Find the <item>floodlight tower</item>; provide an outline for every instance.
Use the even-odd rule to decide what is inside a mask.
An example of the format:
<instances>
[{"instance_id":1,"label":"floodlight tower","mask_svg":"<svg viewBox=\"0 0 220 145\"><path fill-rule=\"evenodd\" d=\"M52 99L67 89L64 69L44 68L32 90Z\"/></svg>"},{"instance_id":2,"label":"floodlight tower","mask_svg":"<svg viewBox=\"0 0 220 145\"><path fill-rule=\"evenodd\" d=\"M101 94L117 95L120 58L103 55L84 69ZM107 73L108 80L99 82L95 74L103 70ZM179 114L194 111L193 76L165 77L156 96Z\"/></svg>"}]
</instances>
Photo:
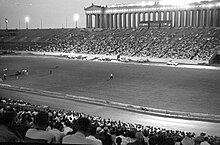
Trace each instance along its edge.
<instances>
[{"instance_id":1,"label":"floodlight tower","mask_svg":"<svg viewBox=\"0 0 220 145\"><path fill-rule=\"evenodd\" d=\"M28 29L28 24L30 20L29 17L25 17L26 29Z\"/></svg>"},{"instance_id":2,"label":"floodlight tower","mask_svg":"<svg viewBox=\"0 0 220 145\"><path fill-rule=\"evenodd\" d=\"M77 23L79 19L79 14L75 13L77 14L74 14L74 20L76 23L76 29L77 27Z\"/></svg>"}]
</instances>

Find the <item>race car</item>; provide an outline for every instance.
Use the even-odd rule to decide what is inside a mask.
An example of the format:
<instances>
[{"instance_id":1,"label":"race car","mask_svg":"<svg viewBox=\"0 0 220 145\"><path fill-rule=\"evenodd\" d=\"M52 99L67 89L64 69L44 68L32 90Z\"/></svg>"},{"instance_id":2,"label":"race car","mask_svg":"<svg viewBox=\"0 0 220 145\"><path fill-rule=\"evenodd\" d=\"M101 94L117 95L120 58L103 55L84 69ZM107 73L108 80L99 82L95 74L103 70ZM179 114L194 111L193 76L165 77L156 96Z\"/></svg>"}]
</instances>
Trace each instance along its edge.
<instances>
[{"instance_id":1,"label":"race car","mask_svg":"<svg viewBox=\"0 0 220 145\"><path fill-rule=\"evenodd\" d=\"M178 63L172 60L171 60L167 62L167 65L172 65L177 66L178 64Z\"/></svg>"}]
</instances>

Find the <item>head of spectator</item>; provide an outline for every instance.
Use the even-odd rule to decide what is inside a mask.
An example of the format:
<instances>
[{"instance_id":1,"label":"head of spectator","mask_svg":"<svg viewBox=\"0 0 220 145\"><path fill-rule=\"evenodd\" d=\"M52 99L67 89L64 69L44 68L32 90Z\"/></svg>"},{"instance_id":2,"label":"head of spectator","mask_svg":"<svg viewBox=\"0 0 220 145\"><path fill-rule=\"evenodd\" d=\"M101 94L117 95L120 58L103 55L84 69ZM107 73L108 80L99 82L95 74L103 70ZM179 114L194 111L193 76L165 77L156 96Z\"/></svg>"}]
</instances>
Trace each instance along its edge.
<instances>
[{"instance_id":1,"label":"head of spectator","mask_svg":"<svg viewBox=\"0 0 220 145\"><path fill-rule=\"evenodd\" d=\"M11 111L7 111L9 112L4 112L0 117L0 125L3 125L9 128L9 129L13 129L15 124L16 124L16 113Z\"/></svg>"},{"instance_id":2,"label":"head of spectator","mask_svg":"<svg viewBox=\"0 0 220 145\"><path fill-rule=\"evenodd\" d=\"M54 128L60 130L58 131L63 131L63 127L64 128L62 123L60 122L56 122L53 127Z\"/></svg>"},{"instance_id":3,"label":"head of spectator","mask_svg":"<svg viewBox=\"0 0 220 145\"><path fill-rule=\"evenodd\" d=\"M89 131L91 126L91 122L88 118L82 117L83 118L79 118L76 123L76 128L77 132L81 132L82 133L86 136L90 135L89 134Z\"/></svg>"},{"instance_id":4,"label":"head of spectator","mask_svg":"<svg viewBox=\"0 0 220 145\"><path fill-rule=\"evenodd\" d=\"M38 112L34 118L34 124L36 128L42 130L46 130L47 126L48 128L49 120L49 116L47 112L45 111L40 111L39 114Z\"/></svg>"},{"instance_id":5,"label":"head of spectator","mask_svg":"<svg viewBox=\"0 0 220 145\"><path fill-rule=\"evenodd\" d=\"M117 137L116 140L116 145L121 145L122 141L122 138L121 137Z\"/></svg>"},{"instance_id":6,"label":"head of spectator","mask_svg":"<svg viewBox=\"0 0 220 145\"><path fill-rule=\"evenodd\" d=\"M13 112L4 112L0 117L0 142L18 142L19 140L17 136L16 136L14 132L15 132L15 127L16 121L15 123L16 114Z\"/></svg>"},{"instance_id":7,"label":"head of spectator","mask_svg":"<svg viewBox=\"0 0 220 145\"><path fill-rule=\"evenodd\" d=\"M93 125L92 125L89 130L90 135L95 136L96 134L97 127L96 127Z\"/></svg>"},{"instance_id":8,"label":"head of spectator","mask_svg":"<svg viewBox=\"0 0 220 145\"><path fill-rule=\"evenodd\" d=\"M144 137L142 133L143 132L136 132L135 137L136 141L142 143L144 142Z\"/></svg>"}]
</instances>

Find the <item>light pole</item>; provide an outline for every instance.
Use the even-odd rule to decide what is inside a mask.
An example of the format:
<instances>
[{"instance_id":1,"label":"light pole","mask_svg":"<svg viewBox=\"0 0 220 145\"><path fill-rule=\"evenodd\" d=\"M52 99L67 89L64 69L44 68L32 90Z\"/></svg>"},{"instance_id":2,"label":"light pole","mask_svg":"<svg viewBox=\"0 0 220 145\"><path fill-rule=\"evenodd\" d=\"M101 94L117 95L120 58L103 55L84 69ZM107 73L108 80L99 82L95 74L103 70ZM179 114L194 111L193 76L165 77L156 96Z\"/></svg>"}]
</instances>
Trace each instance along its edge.
<instances>
[{"instance_id":1,"label":"light pole","mask_svg":"<svg viewBox=\"0 0 220 145\"><path fill-rule=\"evenodd\" d=\"M28 18L30 17L25 17L26 29L28 29L28 24L30 19Z\"/></svg>"},{"instance_id":2,"label":"light pole","mask_svg":"<svg viewBox=\"0 0 220 145\"><path fill-rule=\"evenodd\" d=\"M74 14L74 20L76 23L76 29L77 27L77 23L79 19L79 14L75 13L77 14Z\"/></svg>"},{"instance_id":3,"label":"light pole","mask_svg":"<svg viewBox=\"0 0 220 145\"><path fill-rule=\"evenodd\" d=\"M8 21L7 17L5 20L6 26L6 31L8 29L7 25L9 21Z\"/></svg>"}]
</instances>

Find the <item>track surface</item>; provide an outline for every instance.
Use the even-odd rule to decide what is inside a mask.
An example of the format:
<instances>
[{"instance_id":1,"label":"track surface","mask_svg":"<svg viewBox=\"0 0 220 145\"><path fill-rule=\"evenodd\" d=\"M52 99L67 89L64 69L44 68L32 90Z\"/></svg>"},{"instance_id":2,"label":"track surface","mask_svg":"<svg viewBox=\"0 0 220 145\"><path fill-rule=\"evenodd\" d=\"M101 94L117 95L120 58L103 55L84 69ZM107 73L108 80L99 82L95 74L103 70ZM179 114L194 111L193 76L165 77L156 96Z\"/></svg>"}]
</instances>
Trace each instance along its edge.
<instances>
[{"instance_id":1,"label":"track surface","mask_svg":"<svg viewBox=\"0 0 220 145\"><path fill-rule=\"evenodd\" d=\"M175 68L165 67L128 64L123 64L104 62L99 62L81 61L50 57L39 56L37 57L32 56L27 57L12 56L14 57L0 57L0 68L1 70L6 67L8 68L8 79L4 83L16 86L20 86L58 92L75 95L96 98L118 102L168 110L214 114L220 114L220 96L219 98L220 90L220 71L212 70L193 69L183 68ZM29 75L27 76L21 75L17 80L14 75L16 71L23 69L29 69ZM114 78L109 81L110 73L113 73ZM50 76L50 70L52 70L52 74ZM3 75L2 71L0 75Z\"/></svg>"}]
</instances>

